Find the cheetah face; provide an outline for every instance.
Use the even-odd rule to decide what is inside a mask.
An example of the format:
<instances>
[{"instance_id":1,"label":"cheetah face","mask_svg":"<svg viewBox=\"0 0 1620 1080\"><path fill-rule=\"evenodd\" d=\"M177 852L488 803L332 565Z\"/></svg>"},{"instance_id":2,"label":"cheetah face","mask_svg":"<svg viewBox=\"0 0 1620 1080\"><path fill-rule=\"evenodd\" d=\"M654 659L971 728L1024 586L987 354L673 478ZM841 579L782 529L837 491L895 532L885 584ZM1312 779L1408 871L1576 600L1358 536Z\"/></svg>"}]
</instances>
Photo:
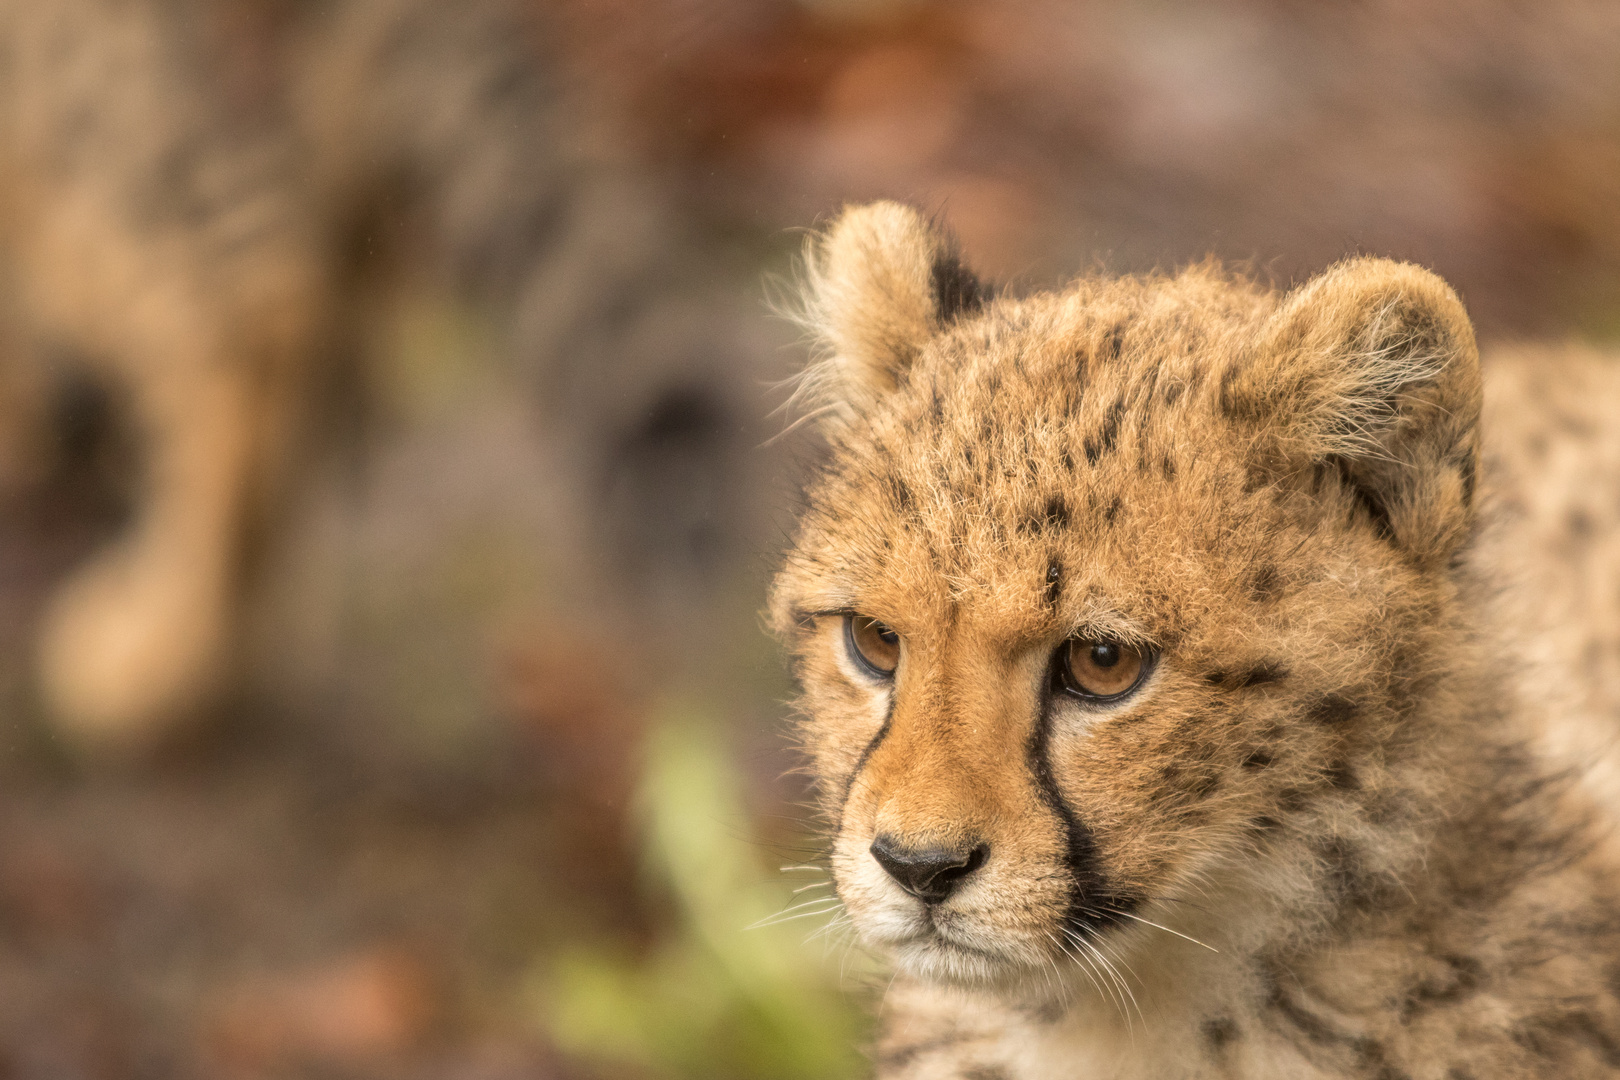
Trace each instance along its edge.
<instances>
[{"instance_id":1,"label":"cheetah face","mask_svg":"<svg viewBox=\"0 0 1620 1080\"><path fill-rule=\"evenodd\" d=\"M831 869L858 934L923 979L1000 987L1093 977L1138 952L1240 933L1243 911L1303 895L1374 903L1376 854L1346 876L1356 821L1426 741L1407 701L1437 677L1431 658L1452 590L1447 566L1470 518L1479 384L1470 328L1453 294L1427 272L1374 259L1348 264L1283 297L1201 267L1174 278L1083 280L1064 293L1019 300L986 297L937 233L909 209L885 204L850 211L812 250L810 310L831 356L810 378L827 393L829 456L773 594L773 620L795 651L804 694L802 735L832 828Z\"/></svg>"}]
</instances>

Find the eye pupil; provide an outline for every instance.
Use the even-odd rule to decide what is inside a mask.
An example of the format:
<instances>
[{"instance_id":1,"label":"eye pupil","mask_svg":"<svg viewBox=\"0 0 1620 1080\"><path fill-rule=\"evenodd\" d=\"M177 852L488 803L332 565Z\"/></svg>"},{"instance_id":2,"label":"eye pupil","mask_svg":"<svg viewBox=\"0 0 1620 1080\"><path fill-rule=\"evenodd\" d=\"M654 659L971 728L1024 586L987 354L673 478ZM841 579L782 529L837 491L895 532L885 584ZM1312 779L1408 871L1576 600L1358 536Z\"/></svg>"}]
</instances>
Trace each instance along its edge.
<instances>
[{"instance_id":1,"label":"eye pupil","mask_svg":"<svg viewBox=\"0 0 1620 1080\"><path fill-rule=\"evenodd\" d=\"M898 667L901 651L899 634L885 624L866 616L852 615L845 617L845 638L848 652L853 660L870 674L886 679L892 676Z\"/></svg>"},{"instance_id":2,"label":"eye pupil","mask_svg":"<svg viewBox=\"0 0 1620 1080\"><path fill-rule=\"evenodd\" d=\"M1071 695L1094 702L1113 701L1127 696L1142 682L1152 665L1152 652L1116 640L1072 639L1058 653L1055 675L1058 686Z\"/></svg>"}]
</instances>

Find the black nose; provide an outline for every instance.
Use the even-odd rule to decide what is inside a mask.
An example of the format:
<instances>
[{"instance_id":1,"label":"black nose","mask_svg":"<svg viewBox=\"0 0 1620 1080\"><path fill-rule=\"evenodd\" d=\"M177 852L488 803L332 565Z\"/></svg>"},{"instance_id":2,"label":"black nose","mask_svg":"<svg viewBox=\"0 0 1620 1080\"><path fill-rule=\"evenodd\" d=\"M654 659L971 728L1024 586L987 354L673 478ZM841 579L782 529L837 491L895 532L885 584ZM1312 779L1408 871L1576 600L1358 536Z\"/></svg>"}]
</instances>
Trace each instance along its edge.
<instances>
[{"instance_id":1,"label":"black nose","mask_svg":"<svg viewBox=\"0 0 1620 1080\"><path fill-rule=\"evenodd\" d=\"M988 856L988 845L982 843L970 849L910 848L888 835L878 835L870 847L871 854L892 878L907 892L929 904L939 903L948 897L963 880L983 865Z\"/></svg>"}]
</instances>

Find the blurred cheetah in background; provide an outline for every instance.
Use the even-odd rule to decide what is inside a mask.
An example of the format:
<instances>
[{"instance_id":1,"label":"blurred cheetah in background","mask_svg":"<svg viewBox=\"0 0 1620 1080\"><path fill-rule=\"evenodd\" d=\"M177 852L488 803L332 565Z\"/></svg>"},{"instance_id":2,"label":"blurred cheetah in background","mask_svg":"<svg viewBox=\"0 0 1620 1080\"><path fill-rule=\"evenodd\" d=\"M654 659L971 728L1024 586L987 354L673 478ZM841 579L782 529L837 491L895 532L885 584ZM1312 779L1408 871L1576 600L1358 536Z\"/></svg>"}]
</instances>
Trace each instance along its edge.
<instances>
[{"instance_id":1,"label":"blurred cheetah in background","mask_svg":"<svg viewBox=\"0 0 1620 1080\"><path fill-rule=\"evenodd\" d=\"M0 428L10 480L42 470L52 395L87 382L110 388L138 451L130 524L61 587L46 609L38 643L41 694L60 731L82 745L140 745L216 703L239 667L244 580L257 538L277 525L291 477L307 464L318 413L331 408L335 369L353 365L391 279L411 274L456 292L491 320L498 350L533 390L535 424L575 490L555 520L579 523L578 558L606 549L616 566L594 601L680 604L708 567L726 565L727 486L749 438L740 436L752 346L728 340L728 297L654 182L598 146L554 48L557 32L545 10L517 1L348 0L327 5L216 0L0 0L0 332ZM590 572L569 566L558 577L590 581Z\"/></svg>"}]
</instances>

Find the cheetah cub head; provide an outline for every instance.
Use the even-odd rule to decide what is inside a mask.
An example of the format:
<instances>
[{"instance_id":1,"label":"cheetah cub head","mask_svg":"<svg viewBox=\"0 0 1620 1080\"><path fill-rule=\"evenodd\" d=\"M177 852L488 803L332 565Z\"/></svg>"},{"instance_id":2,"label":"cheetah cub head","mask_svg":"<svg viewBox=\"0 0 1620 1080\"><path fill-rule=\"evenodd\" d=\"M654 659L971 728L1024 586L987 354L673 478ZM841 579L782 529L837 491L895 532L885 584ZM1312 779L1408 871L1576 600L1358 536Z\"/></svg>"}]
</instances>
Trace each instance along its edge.
<instances>
[{"instance_id":1,"label":"cheetah cub head","mask_svg":"<svg viewBox=\"0 0 1620 1080\"><path fill-rule=\"evenodd\" d=\"M831 447L772 593L772 622L794 651L802 688L802 735L832 834L833 878L858 934L918 978L985 987L1022 985L1195 937L1212 948L1252 948L1285 907L1301 917L1351 900L1370 903L1412 857L1388 810L1433 773L1424 760L1445 694L1456 625L1455 554L1471 527L1481 389L1473 332L1459 299L1437 276L1408 264L1356 258L1283 295L1202 264L1174 276L1081 279L1060 292L1020 298L991 294L967 271L949 240L910 207L881 203L848 210L810 245L804 311L823 349L803 379Z\"/></svg>"}]
</instances>

